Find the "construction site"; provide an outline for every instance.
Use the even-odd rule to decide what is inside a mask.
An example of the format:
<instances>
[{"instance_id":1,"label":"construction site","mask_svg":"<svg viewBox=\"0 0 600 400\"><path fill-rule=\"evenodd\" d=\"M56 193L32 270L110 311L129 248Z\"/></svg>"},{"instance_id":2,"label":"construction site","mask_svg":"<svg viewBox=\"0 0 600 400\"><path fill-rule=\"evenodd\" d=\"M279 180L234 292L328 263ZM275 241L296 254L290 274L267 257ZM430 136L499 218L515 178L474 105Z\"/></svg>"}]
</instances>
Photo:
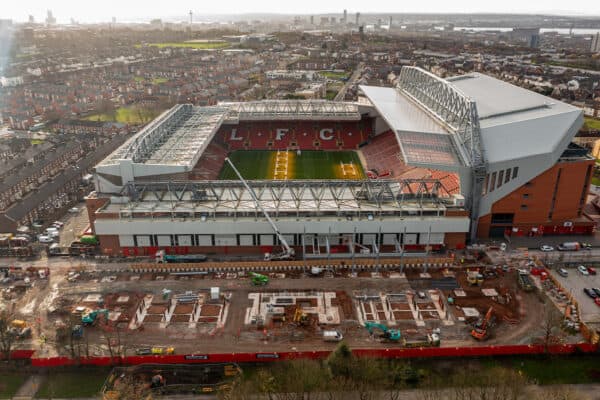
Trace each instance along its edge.
<instances>
[{"instance_id":1,"label":"construction site","mask_svg":"<svg viewBox=\"0 0 600 400\"><path fill-rule=\"evenodd\" d=\"M6 269L3 275L23 284L17 290L16 285L3 289L3 304L12 314L14 328L20 332L15 348L35 349L35 357L45 358L60 357L195 354L289 351L332 350L341 340L355 348L468 347L494 345L532 344L543 341L549 312L561 316L552 331L553 344L576 343L595 338L583 335L580 323L570 324L576 301L558 301L556 289L540 261L523 256L511 258L507 265L493 266L483 250L475 249L459 260L448 258L405 258L402 263L363 261L315 261L306 266L297 261L283 261L271 264L255 262L178 264L142 263L116 267L94 261L57 265L51 269ZM524 273L532 287L522 285Z\"/></svg>"}]
</instances>

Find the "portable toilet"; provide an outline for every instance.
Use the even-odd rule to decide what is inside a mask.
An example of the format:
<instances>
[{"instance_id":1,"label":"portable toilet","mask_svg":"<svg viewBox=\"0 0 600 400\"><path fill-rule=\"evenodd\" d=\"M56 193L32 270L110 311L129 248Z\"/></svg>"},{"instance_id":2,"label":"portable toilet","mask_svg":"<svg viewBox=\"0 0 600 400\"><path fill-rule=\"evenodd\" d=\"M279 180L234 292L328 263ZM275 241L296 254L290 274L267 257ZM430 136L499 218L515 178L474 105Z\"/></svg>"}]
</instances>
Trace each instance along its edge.
<instances>
[{"instance_id":1,"label":"portable toilet","mask_svg":"<svg viewBox=\"0 0 600 400\"><path fill-rule=\"evenodd\" d=\"M210 290L210 299L214 301L219 300L220 295L220 291L219 287L211 287Z\"/></svg>"}]
</instances>

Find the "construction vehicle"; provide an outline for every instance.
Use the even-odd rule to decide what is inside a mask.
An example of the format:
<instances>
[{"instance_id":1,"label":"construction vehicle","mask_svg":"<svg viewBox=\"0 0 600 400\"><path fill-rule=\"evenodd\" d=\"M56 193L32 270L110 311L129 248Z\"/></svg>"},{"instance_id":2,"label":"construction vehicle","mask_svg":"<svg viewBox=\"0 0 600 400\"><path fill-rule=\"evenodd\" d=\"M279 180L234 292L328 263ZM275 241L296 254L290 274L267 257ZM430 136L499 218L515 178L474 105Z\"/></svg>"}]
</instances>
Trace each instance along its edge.
<instances>
[{"instance_id":1,"label":"construction vehicle","mask_svg":"<svg viewBox=\"0 0 600 400\"><path fill-rule=\"evenodd\" d=\"M490 333L490 329L493 325L493 307L490 307L484 317L475 323L471 332L472 337L478 340L485 340L489 337Z\"/></svg>"},{"instance_id":2,"label":"construction vehicle","mask_svg":"<svg viewBox=\"0 0 600 400\"><path fill-rule=\"evenodd\" d=\"M408 348L425 347L440 347L440 338L439 334L435 333L431 333L426 335L425 337L413 339L403 339L403 346Z\"/></svg>"},{"instance_id":3,"label":"construction vehicle","mask_svg":"<svg viewBox=\"0 0 600 400\"><path fill-rule=\"evenodd\" d=\"M143 347L135 350L136 355L171 355L175 353L175 348L173 347Z\"/></svg>"},{"instance_id":4,"label":"construction vehicle","mask_svg":"<svg viewBox=\"0 0 600 400\"><path fill-rule=\"evenodd\" d=\"M305 326L309 323L309 319L307 314L303 311L301 307L297 307L294 314L293 321L295 323L301 326Z\"/></svg>"},{"instance_id":5,"label":"construction vehicle","mask_svg":"<svg viewBox=\"0 0 600 400\"><path fill-rule=\"evenodd\" d=\"M265 285L269 283L269 279L267 276L253 272L250 272L251 277L252 281L252 284L256 286L260 286Z\"/></svg>"},{"instance_id":6,"label":"construction vehicle","mask_svg":"<svg viewBox=\"0 0 600 400\"><path fill-rule=\"evenodd\" d=\"M369 334L374 335L374 331L377 330L381 331L382 333L380 336L381 338L396 342L402 338L400 330L391 329L384 325L379 323L371 322L365 322L364 326L368 330Z\"/></svg>"},{"instance_id":7,"label":"construction vehicle","mask_svg":"<svg viewBox=\"0 0 600 400\"><path fill-rule=\"evenodd\" d=\"M467 270L467 280L470 286L479 286L483 283L484 277L478 270Z\"/></svg>"},{"instance_id":8,"label":"construction vehicle","mask_svg":"<svg viewBox=\"0 0 600 400\"><path fill-rule=\"evenodd\" d=\"M534 286L533 282L531 280L527 271L519 271L518 277L517 278L519 286L525 291L533 291L535 287Z\"/></svg>"},{"instance_id":9,"label":"construction vehicle","mask_svg":"<svg viewBox=\"0 0 600 400\"><path fill-rule=\"evenodd\" d=\"M109 312L107 309L97 309L85 314L83 314L81 320L83 325L92 325L97 322L98 316L101 315L106 319L104 320L108 320Z\"/></svg>"},{"instance_id":10,"label":"construction vehicle","mask_svg":"<svg viewBox=\"0 0 600 400\"><path fill-rule=\"evenodd\" d=\"M295 256L295 250L291 248L265 209L263 208L254 191L248 184L231 160L228 157L224 159L231 167L250 194L256 206L263 214L271 226L281 245L283 247L283 251L275 254L271 253L264 253L264 261L281 260L293 260Z\"/></svg>"},{"instance_id":11,"label":"construction vehicle","mask_svg":"<svg viewBox=\"0 0 600 400\"><path fill-rule=\"evenodd\" d=\"M207 258L206 255L200 254L172 255L166 254L164 250L159 250L155 255L156 263L198 263L206 261Z\"/></svg>"},{"instance_id":12,"label":"construction vehicle","mask_svg":"<svg viewBox=\"0 0 600 400\"><path fill-rule=\"evenodd\" d=\"M30 338L32 330L25 321L21 320L13 320L10 324L8 331L12 336L20 340Z\"/></svg>"}]
</instances>

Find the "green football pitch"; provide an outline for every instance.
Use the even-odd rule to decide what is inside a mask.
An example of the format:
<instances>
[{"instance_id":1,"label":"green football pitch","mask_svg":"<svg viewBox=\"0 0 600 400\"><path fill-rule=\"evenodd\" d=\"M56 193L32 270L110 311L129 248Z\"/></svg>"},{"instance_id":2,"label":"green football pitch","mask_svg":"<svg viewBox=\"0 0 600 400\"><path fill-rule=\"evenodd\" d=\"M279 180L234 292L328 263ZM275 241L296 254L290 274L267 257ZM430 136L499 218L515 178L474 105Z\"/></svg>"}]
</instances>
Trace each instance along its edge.
<instances>
[{"instance_id":1,"label":"green football pitch","mask_svg":"<svg viewBox=\"0 0 600 400\"><path fill-rule=\"evenodd\" d=\"M322 151L302 151L300 155L293 151L278 151L241 150L232 152L229 157L244 178L250 180L273 179L364 179L365 175L359 157L355 151L338 151L334 152ZM219 179L226 180L234 180L238 179L229 164L225 163L220 173Z\"/></svg>"}]
</instances>

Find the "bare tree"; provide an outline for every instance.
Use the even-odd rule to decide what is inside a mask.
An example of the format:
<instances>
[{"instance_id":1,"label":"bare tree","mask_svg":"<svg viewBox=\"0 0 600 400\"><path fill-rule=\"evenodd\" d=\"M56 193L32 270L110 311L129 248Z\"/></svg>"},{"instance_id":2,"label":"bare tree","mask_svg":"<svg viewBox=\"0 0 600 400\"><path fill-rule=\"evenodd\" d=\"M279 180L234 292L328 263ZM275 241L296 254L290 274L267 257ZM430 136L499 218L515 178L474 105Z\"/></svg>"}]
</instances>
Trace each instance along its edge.
<instances>
[{"instance_id":1,"label":"bare tree","mask_svg":"<svg viewBox=\"0 0 600 400\"><path fill-rule=\"evenodd\" d=\"M548 352L551 345L559 344L561 340L561 333L562 335L561 325L563 321L562 315L553 307L546 307L544 318L542 325L543 336L542 337L542 343L544 347L544 351Z\"/></svg>"},{"instance_id":2,"label":"bare tree","mask_svg":"<svg viewBox=\"0 0 600 400\"><path fill-rule=\"evenodd\" d=\"M571 386L563 385L551 385L553 386L541 387L535 387L533 396L531 396L531 400L591 400L591 397L585 394L578 391Z\"/></svg>"},{"instance_id":3,"label":"bare tree","mask_svg":"<svg viewBox=\"0 0 600 400\"><path fill-rule=\"evenodd\" d=\"M14 318L14 314L6 310L2 310L4 311L0 311L0 359L10 360L12 350L17 337L14 333L11 328L11 323Z\"/></svg>"}]
</instances>

